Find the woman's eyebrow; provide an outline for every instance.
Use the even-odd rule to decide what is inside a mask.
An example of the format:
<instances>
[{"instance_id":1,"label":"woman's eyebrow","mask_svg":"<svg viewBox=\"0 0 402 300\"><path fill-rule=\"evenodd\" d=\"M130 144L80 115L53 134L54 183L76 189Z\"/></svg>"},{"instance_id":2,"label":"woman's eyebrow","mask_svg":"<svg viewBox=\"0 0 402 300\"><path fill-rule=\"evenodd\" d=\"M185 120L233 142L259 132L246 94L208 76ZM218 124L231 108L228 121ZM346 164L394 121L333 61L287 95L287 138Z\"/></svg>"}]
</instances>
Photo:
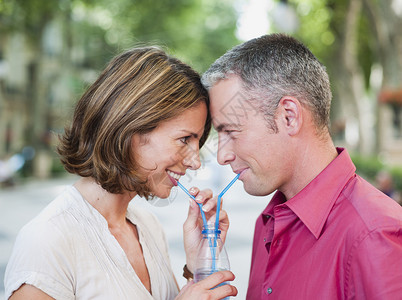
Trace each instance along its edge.
<instances>
[{"instance_id":1,"label":"woman's eyebrow","mask_svg":"<svg viewBox=\"0 0 402 300\"><path fill-rule=\"evenodd\" d=\"M185 130L184 129L180 131L182 131L182 132L192 136L195 138L198 138L199 136L199 134L191 131Z\"/></svg>"}]
</instances>

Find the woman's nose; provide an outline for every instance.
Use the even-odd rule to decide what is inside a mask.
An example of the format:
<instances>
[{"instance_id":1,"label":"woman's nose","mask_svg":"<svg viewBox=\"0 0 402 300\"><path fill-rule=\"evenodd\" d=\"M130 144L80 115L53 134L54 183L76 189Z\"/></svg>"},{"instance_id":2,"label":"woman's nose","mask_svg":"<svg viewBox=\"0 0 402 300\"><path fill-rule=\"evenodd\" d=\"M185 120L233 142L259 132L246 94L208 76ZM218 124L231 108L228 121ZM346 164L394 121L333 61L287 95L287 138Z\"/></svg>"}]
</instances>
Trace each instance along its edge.
<instances>
[{"instance_id":1,"label":"woman's nose","mask_svg":"<svg viewBox=\"0 0 402 300\"><path fill-rule=\"evenodd\" d=\"M184 154L183 163L188 169L194 170L198 169L201 165L200 157L199 152L199 147L198 145L194 147L188 147L188 148L185 155Z\"/></svg>"}]
</instances>

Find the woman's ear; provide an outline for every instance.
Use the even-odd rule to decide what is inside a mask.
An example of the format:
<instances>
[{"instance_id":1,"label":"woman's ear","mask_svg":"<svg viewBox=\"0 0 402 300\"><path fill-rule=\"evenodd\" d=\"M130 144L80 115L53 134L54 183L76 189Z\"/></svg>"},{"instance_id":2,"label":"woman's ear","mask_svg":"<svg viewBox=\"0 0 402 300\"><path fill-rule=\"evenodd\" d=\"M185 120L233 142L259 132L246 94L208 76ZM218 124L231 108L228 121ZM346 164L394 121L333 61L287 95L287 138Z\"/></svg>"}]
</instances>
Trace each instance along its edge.
<instances>
[{"instance_id":1,"label":"woman's ear","mask_svg":"<svg viewBox=\"0 0 402 300\"><path fill-rule=\"evenodd\" d=\"M281 109L282 115L282 119L285 130L287 131L289 135L296 135L300 130L302 126L303 122L303 113L301 104L298 99L290 96L285 96L280 99L279 106Z\"/></svg>"}]
</instances>

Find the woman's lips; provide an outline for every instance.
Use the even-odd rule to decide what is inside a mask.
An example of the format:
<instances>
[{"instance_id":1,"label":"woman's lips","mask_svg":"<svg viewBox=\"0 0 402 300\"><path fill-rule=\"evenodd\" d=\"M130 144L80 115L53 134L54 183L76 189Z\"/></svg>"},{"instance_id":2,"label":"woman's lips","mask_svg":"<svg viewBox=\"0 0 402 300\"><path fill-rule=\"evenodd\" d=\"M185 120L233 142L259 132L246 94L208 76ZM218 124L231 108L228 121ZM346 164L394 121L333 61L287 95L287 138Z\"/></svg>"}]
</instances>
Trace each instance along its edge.
<instances>
[{"instance_id":1,"label":"woman's lips","mask_svg":"<svg viewBox=\"0 0 402 300\"><path fill-rule=\"evenodd\" d=\"M176 186L178 185L177 183L180 178L182 175L169 170L167 170L167 173L169 178L175 187Z\"/></svg>"}]
</instances>

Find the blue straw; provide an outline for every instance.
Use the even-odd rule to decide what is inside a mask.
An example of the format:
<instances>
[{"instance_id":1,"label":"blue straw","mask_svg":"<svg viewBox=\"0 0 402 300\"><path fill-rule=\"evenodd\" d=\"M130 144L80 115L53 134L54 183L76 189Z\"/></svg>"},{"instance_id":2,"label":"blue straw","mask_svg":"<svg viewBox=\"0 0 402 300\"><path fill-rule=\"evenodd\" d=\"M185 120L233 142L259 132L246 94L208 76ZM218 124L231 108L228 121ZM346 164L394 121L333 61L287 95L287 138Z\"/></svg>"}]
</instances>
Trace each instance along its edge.
<instances>
[{"instance_id":1,"label":"blue straw","mask_svg":"<svg viewBox=\"0 0 402 300\"><path fill-rule=\"evenodd\" d=\"M207 230L207 222L204 211L202 209L202 204L197 202L195 199L195 198L178 180L177 182L178 186L191 198L198 204L201 214L205 230ZM212 266L213 274L216 270L215 263L215 250L213 247L212 242L210 238L208 238L208 241L211 252L212 260Z\"/></svg>"},{"instance_id":2,"label":"blue straw","mask_svg":"<svg viewBox=\"0 0 402 300\"><path fill-rule=\"evenodd\" d=\"M217 206L216 219L215 225L216 233L219 228L219 215L221 203L221 199L222 197L227 191L235 182L239 177L240 173L236 175L236 176L223 190L218 196L217 202ZM202 204L197 202L192 194L178 181L177 182L178 186L191 198L198 204L201 214L204 226L204 228L207 228L207 222L204 211L202 209ZM209 246L211 250L212 260L212 273L216 272L215 251L216 244L216 240L217 236L215 234L214 245L212 245L210 238L208 238Z\"/></svg>"},{"instance_id":3,"label":"blue straw","mask_svg":"<svg viewBox=\"0 0 402 300\"><path fill-rule=\"evenodd\" d=\"M215 226L215 232L214 247L217 247L216 242L217 238L217 234L219 227L219 216L221 204L221 199L222 197L226 192L236 181L239 178L240 174L240 173L235 176L235 177L223 190L218 196L217 203L217 208ZM213 269L215 272L215 261L213 261Z\"/></svg>"},{"instance_id":4,"label":"blue straw","mask_svg":"<svg viewBox=\"0 0 402 300\"><path fill-rule=\"evenodd\" d=\"M219 216L221 203L221 199L222 197L227 191L236 181L239 178L240 174L241 173L237 174L235 178L228 184L218 196L217 205L217 209L216 216L215 227L217 231L219 228Z\"/></svg>"},{"instance_id":5,"label":"blue straw","mask_svg":"<svg viewBox=\"0 0 402 300\"><path fill-rule=\"evenodd\" d=\"M207 228L207 222L204 211L202 209L202 204L197 202L195 199L195 197L191 194L190 193L178 180L177 182L178 186L191 198L198 204L201 214L203 222L205 228Z\"/></svg>"}]
</instances>

